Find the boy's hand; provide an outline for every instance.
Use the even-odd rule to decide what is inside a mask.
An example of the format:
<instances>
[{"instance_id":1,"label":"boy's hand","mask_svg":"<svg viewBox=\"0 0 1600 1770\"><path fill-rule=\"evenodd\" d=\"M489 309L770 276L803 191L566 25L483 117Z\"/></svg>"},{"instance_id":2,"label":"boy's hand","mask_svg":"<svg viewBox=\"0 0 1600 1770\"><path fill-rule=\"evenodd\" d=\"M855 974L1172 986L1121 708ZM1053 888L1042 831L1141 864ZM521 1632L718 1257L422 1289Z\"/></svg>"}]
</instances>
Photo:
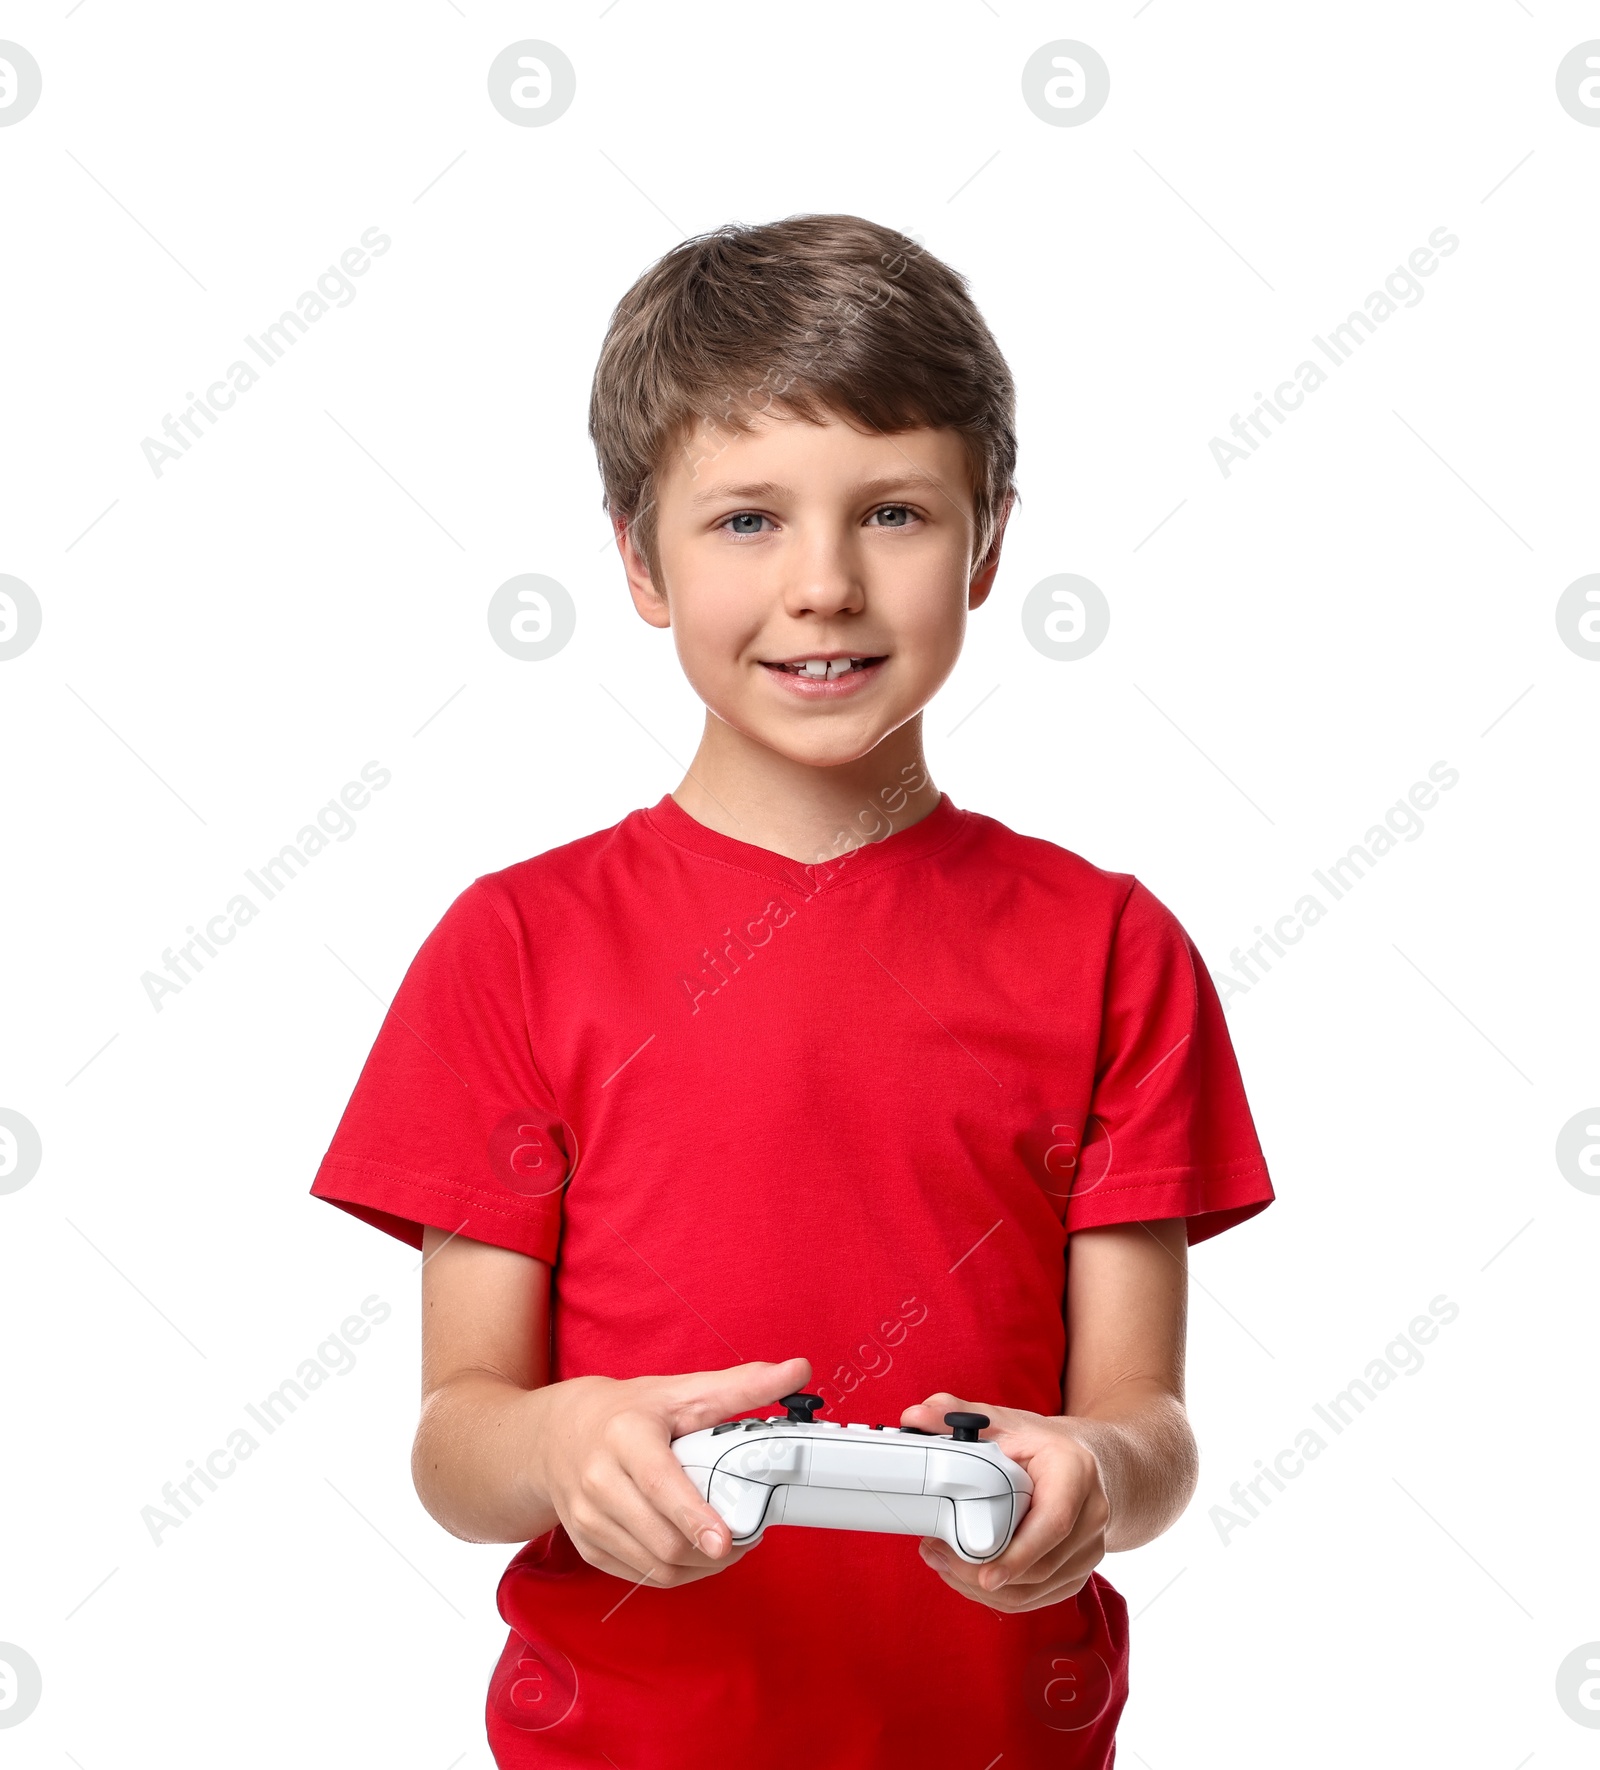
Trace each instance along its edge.
<instances>
[{"instance_id":1,"label":"boy's hand","mask_svg":"<svg viewBox=\"0 0 1600 1770\"><path fill-rule=\"evenodd\" d=\"M1034 1485L1030 1508L1003 1555L980 1566L963 1561L936 1538L921 1538L921 1556L954 1590L1002 1612L1021 1612L1057 1603L1078 1593L1105 1554L1110 1509L1097 1456L1072 1430L1070 1420L965 1400L942 1391L904 1411L900 1424L943 1434L945 1412L964 1411L986 1414L993 1423L980 1434L1027 1471Z\"/></svg>"},{"instance_id":2,"label":"boy's hand","mask_svg":"<svg viewBox=\"0 0 1600 1770\"><path fill-rule=\"evenodd\" d=\"M631 1582L676 1587L733 1565L747 1550L733 1548L729 1527L699 1494L670 1449L671 1440L803 1388L812 1373L809 1361L799 1357L780 1362L752 1362L722 1370L621 1380L595 1376L565 1380L538 1391L530 1480L548 1499L581 1555L592 1565Z\"/></svg>"}]
</instances>

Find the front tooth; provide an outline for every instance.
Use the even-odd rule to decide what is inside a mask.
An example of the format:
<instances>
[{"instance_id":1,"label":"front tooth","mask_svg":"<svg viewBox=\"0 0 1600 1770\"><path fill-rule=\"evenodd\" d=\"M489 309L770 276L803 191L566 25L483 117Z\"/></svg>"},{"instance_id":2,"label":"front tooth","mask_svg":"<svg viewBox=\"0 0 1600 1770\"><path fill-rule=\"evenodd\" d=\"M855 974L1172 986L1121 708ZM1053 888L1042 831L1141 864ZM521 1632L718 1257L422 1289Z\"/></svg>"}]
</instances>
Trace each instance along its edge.
<instances>
[{"instance_id":1,"label":"front tooth","mask_svg":"<svg viewBox=\"0 0 1600 1770\"><path fill-rule=\"evenodd\" d=\"M851 667L850 659L846 658L830 661L828 667L829 677L836 677L848 672Z\"/></svg>"},{"instance_id":2,"label":"front tooth","mask_svg":"<svg viewBox=\"0 0 1600 1770\"><path fill-rule=\"evenodd\" d=\"M826 661L817 659L807 659L801 666L801 672L812 677L826 677L829 673L829 666Z\"/></svg>"}]
</instances>

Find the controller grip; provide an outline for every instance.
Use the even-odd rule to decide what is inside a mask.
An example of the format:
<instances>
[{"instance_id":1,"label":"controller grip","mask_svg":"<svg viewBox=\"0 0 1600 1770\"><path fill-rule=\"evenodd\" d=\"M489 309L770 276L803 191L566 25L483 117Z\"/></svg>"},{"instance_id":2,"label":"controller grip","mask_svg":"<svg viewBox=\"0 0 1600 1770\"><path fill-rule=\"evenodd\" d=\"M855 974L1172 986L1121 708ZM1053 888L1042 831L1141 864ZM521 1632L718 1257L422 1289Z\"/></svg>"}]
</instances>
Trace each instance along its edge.
<instances>
[{"instance_id":1,"label":"controller grip","mask_svg":"<svg viewBox=\"0 0 1600 1770\"><path fill-rule=\"evenodd\" d=\"M709 1502L727 1524L734 1542L741 1545L755 1539L761 1533L769 1507L776 1493L781 1495L785 1490L739 1476L719 1472L712 1475L708 1493Z\"/></svg>"}]
</instances>

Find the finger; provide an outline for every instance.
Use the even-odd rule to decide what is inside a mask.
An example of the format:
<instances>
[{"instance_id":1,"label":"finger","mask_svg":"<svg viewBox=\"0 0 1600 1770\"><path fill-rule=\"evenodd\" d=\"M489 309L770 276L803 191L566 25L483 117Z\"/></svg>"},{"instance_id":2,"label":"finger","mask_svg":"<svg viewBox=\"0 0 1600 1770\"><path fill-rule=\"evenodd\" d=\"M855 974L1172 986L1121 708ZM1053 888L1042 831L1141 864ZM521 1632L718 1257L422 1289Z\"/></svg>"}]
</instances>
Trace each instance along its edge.
<instances>
[{"instance_id":1,"label":"finger","mask_svg":"<svg viewBox=\"0 0 1600 1770\"><path fill-rule=\"evenodd\" d=\"M646 1585L663 1589L671 1589L707 1578L741 1558L748 1550L735 1551L726 1562L693 1568L671 1567L657 1561L642 1574L631 1565L605 1552L597 1544L578 1542L579 1552L587 1563L635 1587Z\"/></svg>"},{"instance_id":2,"label":"finger","mask_svg":"<svg viewBox=\"0 0 1600 1770\"><path fill-rule=\"evenodd\" d=\"M916 1426L926 1431L947 1432L944 1417L947 1412L979 1413L988 1417L990 1425L982 1430L981 1437L988 1438L1000 1432L1020 1429L1026 1422L1039 1418L1023 1411L968 1401L947 1392L939 1392L903 1410L901 1424Z\"/></svg>"},{"instance_id":3,"label":"finger","mask_svg":"<svg viewBox=\"0 0 1600 1770\"><path fill-rule=\"evenodd\" d=\"M662 1552L678 1563L687 1555L702 1555L710 1562L722 1563L732 1547L731 1531L718 1512L703 1496L658 1431L641 1420L636 1430L623 1437L615 1452L638 1509L628 1514L637 1535L646 1514L653 1521L643 1541L662 1543Z\"/></svg>"},{"instance_id":4,"label":"finger","mask_svg":"<svg viewBox=\"0 0 1600 1770\"><path fill-rule=\"evenodd\" d=\"M924 1559L950 1588L997 1611L1009 1613L1037 1609L1073 1596L1086 1584L1093 1565L1081 1565L1070 1559L1047 1579L1037 1583L1009 1582L997 1592L990 1592L966 1577L982 1571L949 1554L942 1544L934 1550L925 1550Z\"/></svg>"},{"instance_id":5,"label":"finger","mask_svg":"<svg viewBox=\"0 0 1600 1770\"><path fill-rule=\"evenodd\" d=\"M984 1590L997 1590L1013 1581L1039 1577L1037 1570L1040 1564L1048 1561L1058 1548L1074 1548L1080 1545L1083 1533L1080 1529L1081 1503L1070 1499L1065 1503L1031 1508L1005 1551L980 1569Z\"/></svg>"},{"instance_id":6,"label":"finger","mask_svg":"<svg viewBox=\"0 0 1600 1770\"><path fill-rule=\"evenodd\" d=\"M632 1585L647 1583L648 1575L643 1575L629 1563L603 1550L599 1545L580 1536L573 1538L580 1554L588 1564Z\"/></svg>"},{"instance_id":7,"label":"finger","mask_svg":"<svg viewBox=\"0 0 1600 1770\"><path fill-rule=\"evenodd\" d=\"M777 1362L755 1361L721 1370L694 1372L672 1379L668 1392L672 1436L681 1436L799 1390L811 1377L811 1363L801 1356Z\"/></svg>"},{"instance_id":8,"label":"finger","mask_svg":"<svg viewBox=\"0 0 1600 1770\"><path fill-rule=\"evenodd\" d=\"M912 1405L903 1410L903 1414L937 1414L942 1425L942 1414L947 1411L985 1411L948 1392L935 1392L921 1403Z\"/></svg>"},{"instance_id":9,"label":"finger","mask_svg":"<svg viewBox=\"0 0 1600 1770\"><path fill-rule=\"evenodd\" d=\"M596 1541L579 1535L574 1538L583 1557L589 1564L628 1582L631 1586L648 1585L663 1589L671 1589L709 1577L738 1562L749 1551L748 1547L732 1551L724 1561L713 1563L698 1557L699 1565L690 1567L675 1565L659 1558L652 1560L641 1546L633 1544L626 1559L608 1552Z\"/></svg>"},{"instance_id":10,"label":"finger","mask_svg":"<svg viewBox=\"0 0 1600 1770\"><path fill-rule=\"evenodd\" d=\"M1076 1565L1085 1558L1086 1544L1068 1539L1052 1547L1018 1572L1007 1575L1001 1586L986 1584L984 1590L1036 1590L1054 1579L1065 1568ZM988 1565L999 1567L999 1560Z\"/></svg>"},{"instance_id":11,"label":"finger","mask_svg":"<svg viewBox=\"0 0 1600 1770\"><path fill-rule=\"evenodd\" d=\"M981 1570L976 1566L964 1562L935 1539L924 1539L920 1546L921 1557L951 1589L972 1600L986 1603L990 1601L990 1594L977 1584L974 1576Z\"/></svg>"},{"instance_id":12,"label":"finger","mask_svg":"<svg viewBox=\"0 0 1600 1770\"><path fill-rule=\"evenodd\" d=\"M991 1572L998 1562L971 1563L959 1556L939 1538L923 1538L920 1546L923 1557L931 1565L948 1575L951 1582L970 1596L986 1598L992 1590L1007 1588L1014 1582L1008 1579L995 1586Z\"/></svg>"},{"instance_id":13,"label":"finger","mask_svg":"<svg viewBox=\"0 0 1600 1770\"><path fill-rule=\"evenodd\" d=\"M993 1561L978 1566L950 1557L958 1566L969 1568L972 1588L978 1591L996 1590L1027 1572L1045 1551L1054 1547L1070 1530L1081 1507L1081 1500L1068 1493L1065 1504L1041 1504L1038 1469L1033 1467L1034 1501L1005 1552ZM948 1392L938 1392L924 1402L903 1410L902 1423L933 1429L943 1425L945 1413L966 1412L987 1415L991 1424L982 1430L982 1439L1005 1443L1026 1468L1033 1460L1022 1441L1025 1435L1035 1444L1040 1441L1027 1428L1038 1425L1039 1415L967 1401Z\"/></svg>"},{"instance_id":14,"label":"finger","mask_svg":"<svg viewBox=\"0 0 1600 1770\"><path fill-rule=\"evenodd\" d=\"M587 1562L632 1583L641 1583L662 1566L636 1538L598 1503L586 1501L573 1507L570 1516L562 1518L563 1526Z\"/></svg>"},{"instance_id":15,"label":"finger","mask_svg":"<svg viewBox=\"0 0 1600 1770\"><path fill-rule=\"evenodd\" d=\"M635 1571L570 1529L569 1534L578 1553L586 1564L619 1579L634 1583L640 1577Z\"/></svg>"},{"instance_id":16,"label":"finger","mask_svg":"<svg viewBox=\"0 0 1600 1770\"><path fill-rule=\"evenodd\" d=\"M926 1562L946 1577L948 1583L970 1596L980 1597L984 1595L983 1588L977 1584L976 1576L981 1570L978 1565L968 1563L956 1556L940 1539L924 1538L919 1545L919 1551Z\"/></svg>"},{"instance_id":17,"label":"finger","mask_svg":"<svg viewBox=\"0 0 1600 1770\"><path fill-rule=\"evenodd\" d=\"M1068 1567L1042 1586L1017 1589L1008 1586L991 1602L1011 1613L1037 1610L1075 1598L1087 1583L1092 1570L1077 1569Z\"/></svg>"},{"instance_id":18,"label":"finger","mask_svg":"<svg viewBox=\"0 0 1600 1770\"><path fill-rule=\"evenodd\" d=\"M670 1460L686 1494L688 1505L721 1524L662 1442L665 1430L658 1423L639 1420L631 1429L625 1417L615 1417L608 1425L606 1450L587 1460L566 1503L571 1516L561 1520L574 1532L632 1569L635 1577L644 1575L654 1565L670 1562L670 1554L686 1550L691 1539L680 1534L640 1497L627 1464L629 1448L641 1434Z\"/></svg>"},{"instance_id":19,"label":"finger","mask_svg":"<svg viewBox=\"0 0 1600 1770\"><path fill-rule=\"evenodd\" d=\"M1088 1554L1092 1545L1082 1540L1053 1540L1042 1553L1031 1557L1015 1572L1004 1570L1002 1557L983 1563L968 1563L958 1556L940 1538L923 1539L924 1558L951 1575L960 1586L974 1595L984 1596L1004 1590L1037 1588L1057 1574L1063 1566L1083 1559L1091 1568L1099 1557Z\"/></svg>"},{"instance_id":20,"label":"finger","mask_svg":"<svg viewBox=\"0 0 1600 1770\"><path fill-rule=\"evenodd\" d=\"M616 1489L596 1495L584 1495L576 1501L568 1531L616 1561L629 1579L668 1587L723 1570L740 1560L751 1545L730 1548L720 1559L712 1559L685 1543L675 1528L653 1510L619 1469Z\"/></svg>"},{"instance_id":21,"label":"finger","mask_svg":"<svg viewBox=\"0 0 1600 1770\"><path fill-rule=\"evenodd\" d=\"M628 1581L670 1587L717 1572L739 1561L751 1545L732 1549L720 1560L712 1560L681 1543L675 1531L647 1506L619 1472L617 1489L579 1502L562 1523L588 1562Z\"/></svg>"},{"instance_id":22,"label":"finger","mask_svg":"<svg viewBox=\"0 0 1600 1770\"><path fill-rule=\"evenodd\" d=\"M1103 1528L1109 1514L1102 1497L1091 1510L1090 1503L1096 1492L1091 1472L1075 1459L1062 1455L1059 1446L1047 1446L1031 1463L1030 1473L1034 1482L1033 1499L1005 1552L986 1566L993 1570L984 1586L992 1590L1027 1573L1040 1560L1062 1543L1080 1543Z\"/></svg>"},{"instance_id":23,"label":"finger","mask_svg":"<svg viewBox=\"0 0 1600 1770\"><path fill-rule=\"evenodd\" d=\"M674 1456L655 1447L645 1447L636 1452L624 1451L622 1461L623 1484L611 1502L612 1515L663 1564L680 1567L724 1565L733 1546L731 1532L718 1513L703 1499Z\"/></svg>"},{"instance_id":24,"label":"finger","mask_svg":"<svg viewBox=\"0 0 1600 1770\"><path fill-rule=\"evenodd\" d=\"M994 1597L983 1600L995 1611L1010 1615L1035 1611L1066 1602L1076 1597L1086 1580L1087 1576L1075 1578L1060 1578L1045 1589L1030 1588L1025 1591L1014 1591L1010 1588Z\"/></svg>"}]
</instances>

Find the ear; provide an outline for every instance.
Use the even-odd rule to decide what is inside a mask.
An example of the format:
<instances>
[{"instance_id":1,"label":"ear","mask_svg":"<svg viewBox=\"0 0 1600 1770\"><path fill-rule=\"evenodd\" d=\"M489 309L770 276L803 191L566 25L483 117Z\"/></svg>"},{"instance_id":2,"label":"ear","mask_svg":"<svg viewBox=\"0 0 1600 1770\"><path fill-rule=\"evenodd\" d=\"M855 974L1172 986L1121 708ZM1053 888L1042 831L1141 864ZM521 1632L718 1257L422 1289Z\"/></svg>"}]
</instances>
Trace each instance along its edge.
<instances>
[{"instance_id":1,"label":"ear","mask_svg":"<svg viewBox=\"0 0 1600 1770\"><path fill-rule=\"evenodd\" d=\"M630 519L614 512L611 518L618 550L623 562L629 590L635 607L641 618L653 626L664 629L670 627L670 614L666 598L658 588L642 553L635 544Z\"/></svg>"},{"instance_id":2,"label":"ear","mask_svg":"<svg viewBox=\"0 0 1600 1770\"><path fill-rule=\"evenodd\" d=\"M1015 499L1015 490L1008 493L1000 513L991 547L976 568L969 586L968 609L976 609L986 600L993 586L1000 562L1000 555L1006 527Z\"/></svg>"}]
</instances>

